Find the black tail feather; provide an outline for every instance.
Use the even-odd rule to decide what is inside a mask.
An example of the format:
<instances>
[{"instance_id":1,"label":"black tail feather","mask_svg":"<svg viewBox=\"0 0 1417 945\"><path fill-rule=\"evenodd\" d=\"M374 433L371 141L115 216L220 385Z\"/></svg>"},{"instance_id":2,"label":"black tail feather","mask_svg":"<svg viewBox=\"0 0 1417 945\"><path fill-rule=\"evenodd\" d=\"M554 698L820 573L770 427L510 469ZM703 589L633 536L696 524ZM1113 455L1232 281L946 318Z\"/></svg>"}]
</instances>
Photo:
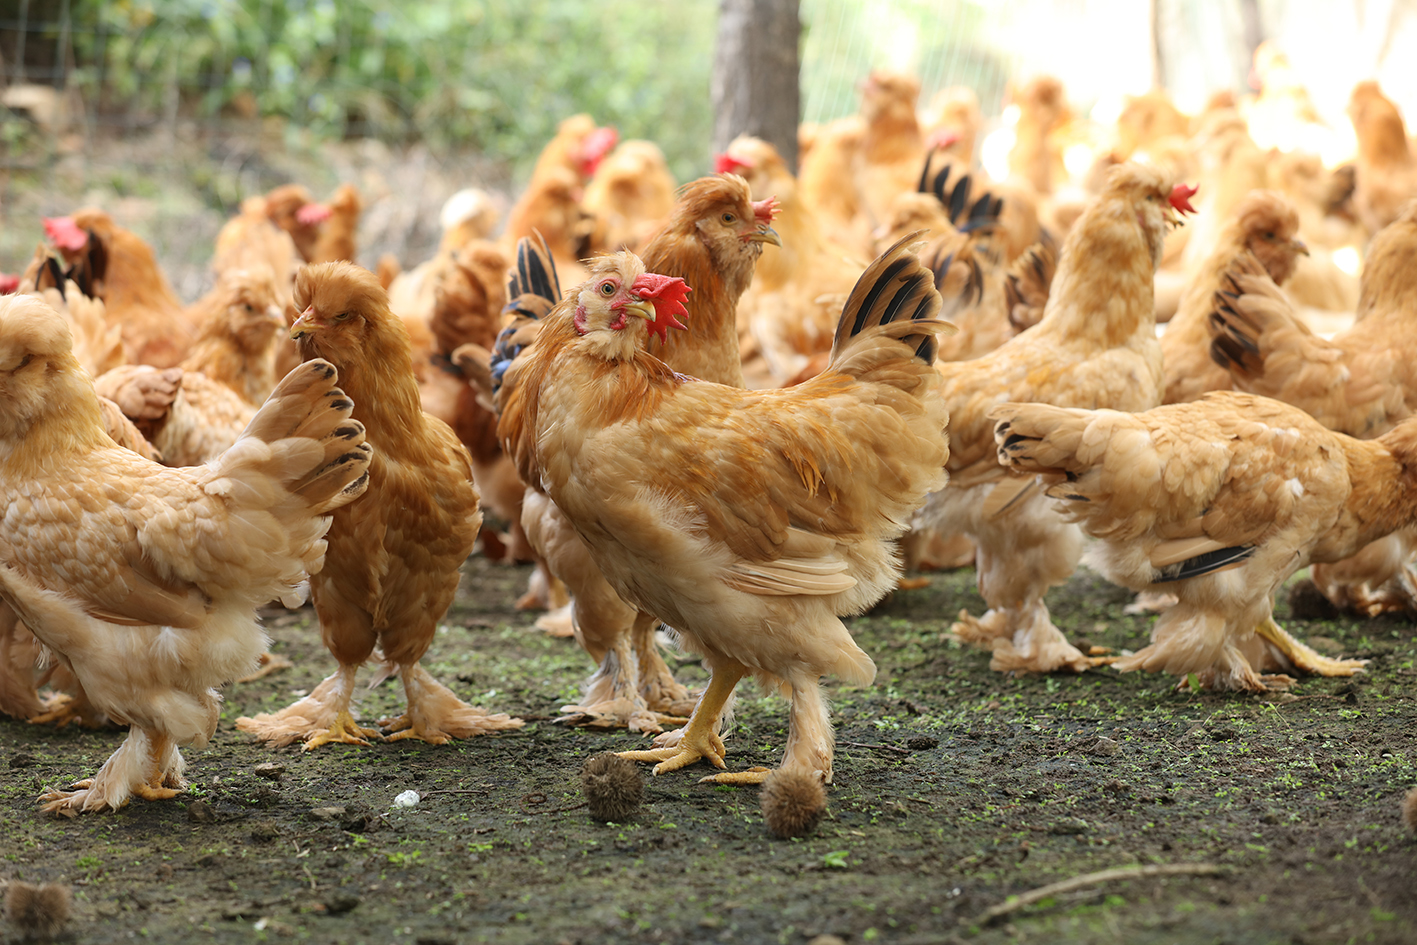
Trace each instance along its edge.
<instances>
[{"instance_id":1,"label":"black tail feather","mask_svg":"<svg viewBox=\"0 0 1417 945\"><path fill-rule=\"evenodd\" d=\"M937 318L943 304L934 284L934 274L907 248L922 235L917 232L905 236L879 257L867 268L854 287L843 310L833 347L834 356L851 337L874 325L888 324L901 319L920 320ZM917 356L928 363L934 363L937 344L933 333L908 334L901 339L915 348Z\"/></svg>"}]
</instances>

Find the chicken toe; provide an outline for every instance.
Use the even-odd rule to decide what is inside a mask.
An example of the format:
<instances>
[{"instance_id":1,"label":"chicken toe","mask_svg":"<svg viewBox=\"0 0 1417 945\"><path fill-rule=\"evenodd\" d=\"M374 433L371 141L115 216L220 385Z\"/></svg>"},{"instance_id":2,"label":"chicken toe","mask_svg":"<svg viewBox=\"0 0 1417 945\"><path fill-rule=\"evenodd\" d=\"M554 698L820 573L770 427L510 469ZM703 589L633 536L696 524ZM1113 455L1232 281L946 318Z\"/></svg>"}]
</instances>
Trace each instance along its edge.
<instances>
[{"instance_id":1,"label":"chicken toe","mask_svg":"<svg viewBox=\"0 0 1417 945\"><path fill-rule=\"evenodd\" d=\"M492 714L463 702L450 690L437 681L417 663L400 667L400 675L404 683L408 707L404 715L380 723L393 730L385 739L393 741L415 738L434 744L443 744L453 738L466 738L498 731L519 729L525 724L522 720L503 714Z\"/></svg>"},{"instance_id":2,"label":"chicken toe","mask_svg":"<svg viewBox=\"0 0 1417 945\"><path fill-rule=\"evenodd\" d=\"M1293 637L1277 624L1271 617L1255 629L1257 634L1284 657L1281 662L1287 662L1296 670L1310 675L1331 676L1351 676L1364 670L1367 659L1334 659L1323 656Z\"/></svg>"}]
</instances>

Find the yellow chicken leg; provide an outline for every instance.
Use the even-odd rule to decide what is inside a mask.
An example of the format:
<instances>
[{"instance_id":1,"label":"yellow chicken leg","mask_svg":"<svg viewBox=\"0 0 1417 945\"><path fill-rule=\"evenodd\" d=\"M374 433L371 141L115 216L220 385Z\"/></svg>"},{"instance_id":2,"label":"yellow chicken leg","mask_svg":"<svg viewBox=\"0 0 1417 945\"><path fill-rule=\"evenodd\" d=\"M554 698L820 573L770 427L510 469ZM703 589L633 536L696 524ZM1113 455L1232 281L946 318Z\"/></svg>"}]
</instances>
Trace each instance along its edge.
<instances>
[{"instance_id":1,"label":"yellow chicken leg","mask_svg":"<svg viewBox=\"0 0 1417 945\"><path fill-rule=\"evenodd\" d=\"M1350 676L1363 671L1368 659L1332 659L1321 655L1295 638L1277 624L1271 615L1255 629L1258 635L1281 653L1297 670L1309 674L1329 677L1340 676Z\"/></svg>"},{"instance_id":2,"label":"yellow chicken leg","mask_svg":"<svg viewBox=\"0 0 1417 945\"><path fill-rule=\"evenodd\" d=\"M496 731L519 729L525 724L522 720L503 714L492 714L463 702L417 663L400 666L400 675L404 683L408 711L394 719L381 720L380 724L393 730L385 740L394 741L416 738L431 744L443 744L453 738L467 738Z\"/></svg>"},{"instance_id":3,"label":"yellow chicken leg","mask_svg":"<svg viewBox=\"0 0 1417 945\"><path fill-rule=\"evenodd\" d=\"M666 738L664 747L647 750L619 752L618 756L635 761L659 761L654 770L655 776L675 770L706 759L719 768L725 768L724 758L725 750L723 741L716 730L720 717L737 683L745 673L745 668L735 664L730 667L718 667L713 670L708 686L694 710L687 726L678 733L669 733L670 736L679 735L678 739Z\"/></svg>"},{"instance_id":4,"label":"yellow chicken leg","mask_svg":"<svg viewBox=\"0 0 1417 945\"><path fill-rule=\"evenodd\" d=\"M238 729L254 734L268 744L279 747L304 738L306 751L332 742L368 746L368 739L380 737L377 730L360 727L350 712L357 665L341 665L336 673L325 679L310 694L277 713L238 718L236 722Z\"/></svg>"}]
</instances>

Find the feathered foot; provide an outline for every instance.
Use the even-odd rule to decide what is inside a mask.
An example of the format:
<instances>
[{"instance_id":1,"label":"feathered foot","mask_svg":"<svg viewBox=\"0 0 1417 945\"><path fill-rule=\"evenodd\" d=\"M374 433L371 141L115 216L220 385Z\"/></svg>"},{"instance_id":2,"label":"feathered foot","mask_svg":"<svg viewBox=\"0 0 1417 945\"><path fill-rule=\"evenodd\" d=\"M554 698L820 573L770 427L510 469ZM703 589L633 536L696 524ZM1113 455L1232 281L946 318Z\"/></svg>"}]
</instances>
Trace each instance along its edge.
<instances>
[{"instance_id":1,"label":"feathered foot","mask_svg":"<svg viewBox=\"0 0 1417 945\"><path fill-rule=\"evenodd\" d=\"M93 706L81 688L74 695L58 692L43 697L44 711L29 718L30 724L52 724L57 728L63 728L71 723L84 728L97 729L106 726L109 722L108 716Z\"/></svg>"},{"instance_id":2,"label":"feathered foot","mask_svg":"<svg viewBox=\"0 0 1417 945\"><path fill-rule=\"evenodd\" d=\"M572 613L573 603L569 602L541 616L535 621L534 626L550 636L563 638L574 636L574 629Z\"/></svg>"},{"instance_id":3,"label":"feathered foot","mask_svg":"<svg viewBox=\"0 0 1417 945\"><path fill-rule=\"evenodd\" d=\"M632 630L633 644L638 663L639 691L650 711L661 714L661 721L667 724L680 725L686 724L688 716L692 713L702 691L692 690L675 680L660 651L656 638L658 620L641 614Z\"/></svg>"},{"instance_id":4,"label":"feathered foot","mask_svg":"<svg viewBox=\"0 0 1417 945\"><path fill-rule=\"evenodd\" d=\"M789 719L789 733L780 770L806 773L826 784L831 784L834 749L834 738L826 703L822 697L818 677L791 680L792 696ZM739 784L761 784L772 771L768 768L757 766L742 772L724 772L702 778L699 783Z\"/></svg>"},{"instance_id":5,"label":"feathered foot","mask_svg":"<svg viewBox=\"0 0 1417 945\"><path fill-rule=\"evenodd\" d=\"M416 738L432 744L443 744L453 738L466 738L498 731L518 729L525 725L522 720L503 714L492 714L464 703L450 690L438 682L417 663L400 666L400 675L404 683L408 709L404 714L395 719L380 720L380 725L393 731L384 738L389 741Z\"/></svg>"},{"instance_id":6,"label":"feathered foot","mask_svg":"<svg viewBox=\"0 0 1417 945\"><path fill-rule=\"evenodd\" d=\"M604 729L624 728L647 734L658 734L663 731L662 724L684 724L684 720L660 715L650 710L639 691L636 664L630 653L630 639L622 634L605 653L598 668L589 680L582 703L562 706L560 710L564 714L556 719L557 723L571 726Z\"/></svg>"},{"instance_id":7,"label":"feathered foot","mask_svg":"<svg viewBox=\"0 0 1417 945\"><path fill-rule=\"evenodd\" d=\"M80 813L122 809L134 794L149 800L169 799L179 794L187 785L181 775L186 765L174 744L163 735L134 727L127 738L93 777L76 783L71 791L48 790L39 798L42 812L71 817Z\"/></svg>"},{"instance_id":8,"label":"feathered foot","mask_svg":"<svg viewBox=\"0 0 1417 945\"><path fill-rule=\"evenodd\" d=\"M998 672L1048 673L1066 669L1075 672L1082 672L1098 662L1091 660L1066 640L1065 636L1052 624L1046 605L1040 599L1018 608L992 609L977 620L961 610L960 619L950 629L962 640L992 649L990 668Z\"/></svg>"},{"instance_id":9,"label":"feathered foot","mask_svg":"<svg viewBox=\"0 0 1417 945\"><path fill-rule=\"evenodd\" d=\"M713 672L708 686L695 709L687 727L664 734L655 740L656 748L650 750L619 752L619 756L635 761L653 761L658 763L654 769L654 775L670 772L702 760L707 760L720 769L727 768L724 761L725 745L717 730L724 709L737 683L745 671L743 667L735 666L731 668L716 668Z\"/></svg>"},{"instance_id":10,"label":"feathered foot","mask_svg":"<svg viewBox=\"0 0 1417 945\"><path fill-rule=\"evenodd\" d=\"M293 667L293 661L268 651L260 655L258 660L257 669L253 672L236 680L237 683L246 683L254 681L280 670Z\"/></svg>"},{"instance_id":11,"label":"feathered foot","mask_svg":"<svg viewBox=\"0 0 1417 945\"><path fill-rule=\"evenodd\" d=\"M1295 670L1311 675L1328 676L1351 676L1365 671L1366 659L1332 659L1321 655L1289 634L1270 617L1256 628L1257 635L1280 652Z\"/></svg>"},{"instance_id":12,"label":"feathered foot","mask_svg":"<svg viewBox=\"0 0 1417 945\"><path fill-rule=\"evenodd\" d=\"M368 739L380 737L378 730L360 727L350 712L355 676L358 667L341 665L335 673L325 679L310 694L277 713L237 718L237 728L255 735L270 746L283 747L303 738L305 751L333 742L369 746Z\"/></svg>"}]
</instances>

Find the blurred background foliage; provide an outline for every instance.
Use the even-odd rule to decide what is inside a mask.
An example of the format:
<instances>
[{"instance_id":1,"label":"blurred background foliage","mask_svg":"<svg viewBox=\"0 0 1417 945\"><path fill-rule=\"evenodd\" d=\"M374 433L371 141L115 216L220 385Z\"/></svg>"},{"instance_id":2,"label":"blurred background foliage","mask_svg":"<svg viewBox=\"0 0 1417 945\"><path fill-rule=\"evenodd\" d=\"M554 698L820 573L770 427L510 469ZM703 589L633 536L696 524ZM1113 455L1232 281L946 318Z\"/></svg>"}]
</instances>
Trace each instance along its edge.
<instances>
[{"instance_id":1,"label":"blurred background foliage","mask_svg":"<svg viewBox=\"0 0 1417 945\"><path fill-rule=\"evenodd\" d=\"M685 180L708 170L711 121L709 85L717 11L716 0L524 0L514 3L460 0L2 0L0 7L0 48L12 83L18 55L27 80L78 91L88 122L130 133L184 120L204 122L277 118L320 139L376 138L390 144L422 143L435 150L471 148L507 162L514 178L522 179L559 120L581 110L618 127L623 137L647 137L662 146L677 176ZM997 109L1005 77L1004 59L979 43L985 6L972 0L801 0L804 118L819 122L855 111L857 83L872 66L895 65L919 72L926 92L961 81L978 89L986 107ZM28 49L16 49L17 38L27 34Z\"/></svg>"}]
</instances>

